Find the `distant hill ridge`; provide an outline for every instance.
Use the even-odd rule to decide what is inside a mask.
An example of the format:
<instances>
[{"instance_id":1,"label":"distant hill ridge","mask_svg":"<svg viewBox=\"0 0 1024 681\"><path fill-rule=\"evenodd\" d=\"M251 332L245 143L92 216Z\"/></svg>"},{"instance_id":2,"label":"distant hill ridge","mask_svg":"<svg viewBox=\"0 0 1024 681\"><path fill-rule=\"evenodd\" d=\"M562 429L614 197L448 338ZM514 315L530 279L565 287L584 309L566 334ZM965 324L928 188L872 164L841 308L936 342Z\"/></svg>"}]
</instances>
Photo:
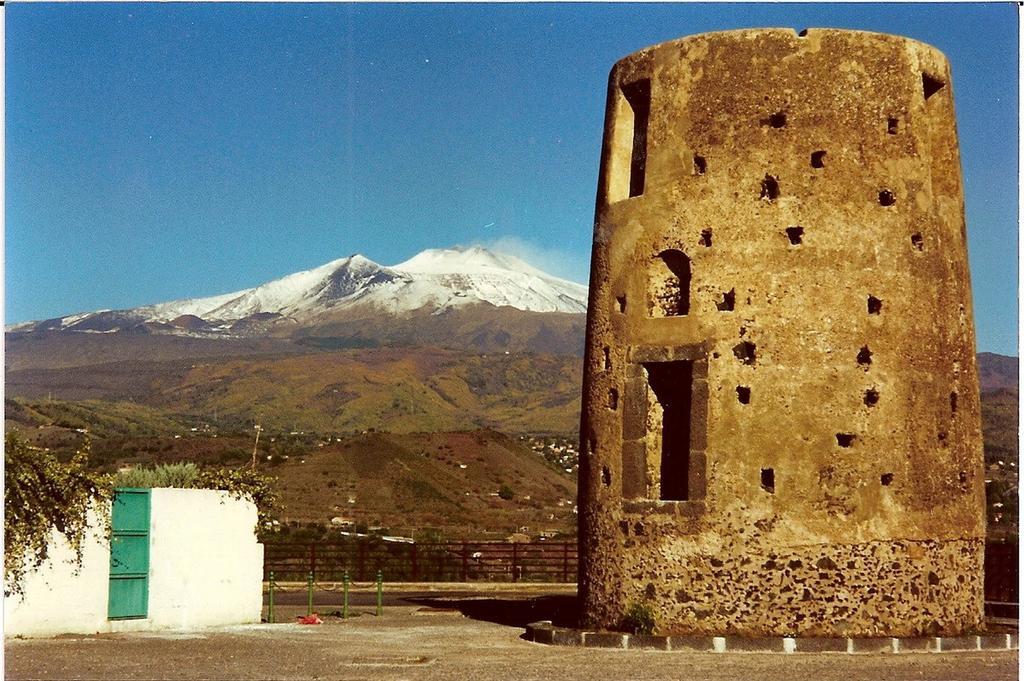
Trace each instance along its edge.
<instances>
[{"instance_id":1,"label":"distant hill ridge","mask_svg":"<svg viewBox=\"0 0 1024 681\"><path fill-rule=\"evenodd\" d=\"M1019 358L981 351L978 356L979 379L982 393L986 393L1004 390L1018 391L1019 381Z\"/></svg>"}]
</instances>

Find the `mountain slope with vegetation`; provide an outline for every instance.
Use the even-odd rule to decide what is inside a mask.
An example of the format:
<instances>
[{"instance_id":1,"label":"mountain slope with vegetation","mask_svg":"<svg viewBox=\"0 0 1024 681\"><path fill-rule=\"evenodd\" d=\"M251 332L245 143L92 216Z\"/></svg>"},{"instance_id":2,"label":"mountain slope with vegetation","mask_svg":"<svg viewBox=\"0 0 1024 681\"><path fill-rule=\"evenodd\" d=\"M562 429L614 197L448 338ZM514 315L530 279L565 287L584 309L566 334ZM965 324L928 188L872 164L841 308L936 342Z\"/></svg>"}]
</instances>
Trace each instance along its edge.
<instances>
[{"instance_id":1,"label":"mountain slope with vegetation","mask_svg":"<svg viewBox=\"0 0 1024 681\"><path fill-rule=\"evenodd\" d=\"M188 414L207 423L255 424L282 429L327 432L345 432L372 428L394 432L433 431L485 427L511 432L573 432L578 426L582 375L579 358L538 354L473 354L437 349L378 348L293 355L134 363L124 362L57 369L30 369L8 372L8 394L25 396L36 402L43 398L124 400L128 396L138 403L179 414Z\"/></svg>"},{"instance_id":2,"label":"mountain slope with vegetation","mask_svg":"<svg viewBox=\"0 0 1024 681\"><path fill-rule=\"evenodd\" d=\"M576 357L516 354L476 354L436 349L375 348L371 349L207 358L186 363L179 359L145 363L149 372L114 371L125 363L51 370L49 387L59 395L78 379L89 381L88 370L112 380L98 391L113 396L130 387L141 401L65 400L55 397L9 397L5 403L7 428L23 431L35 446L49 448L67 461L76 451L91 448L91 464L109 471L119 467L190 461L207 466L244 466L251 462L255 422L265 428L259 446L259 465L277 476L286 522L325 525L334 517L388 527L439 527L463 537L473 526L482 534L507 532L512 527L552 525L570 531L564 499L573 497L575 479L571 463L554 466L519 440L494 433L559 433L565 442L575 442L580 408L581 361ZM1017 523L1018 455L1018 394L1014 382L1016 362L1001 358L994 364L982 355L982 407L990 537L1015 536ZM503 484L516 491L514 504L495 496Z\"/></svg>"},{"instance_id":3,"label":"mountain slope with vegetation","mask_svg":"<svg viewBox=\"0 0 1024 681\"><path fill-rule=\"evenodd\" d=\"M437 528L450 537L480 537L491 533L502 537L526 526L532 534L544 530L574 533L575 475L554 467L518 439L488 430L482 431L408 434L370 433L357 435L311 453L272 465L270 471L280 478L281 522L300 524L327 522L389 527L394 532L412 534L415 528Z\"/></svg>"}]
</instances>

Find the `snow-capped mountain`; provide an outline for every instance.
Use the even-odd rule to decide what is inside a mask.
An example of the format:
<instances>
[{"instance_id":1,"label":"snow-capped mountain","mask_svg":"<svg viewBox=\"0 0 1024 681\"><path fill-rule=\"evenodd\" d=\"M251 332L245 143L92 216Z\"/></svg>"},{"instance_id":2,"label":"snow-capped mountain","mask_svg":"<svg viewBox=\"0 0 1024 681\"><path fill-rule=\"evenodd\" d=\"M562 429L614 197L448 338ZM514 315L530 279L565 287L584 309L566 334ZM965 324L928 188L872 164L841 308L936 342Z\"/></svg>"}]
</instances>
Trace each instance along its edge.
<instances>
[{"instance_id":1,"label":"snow-capped mountain","mask_svg":"<svg viewBox=\"0 0 1024 681\"><path fill-rule=\"evenodd\" d=\"M548 275L517 258L478 247L427 250L395 266L381 266L360 255L335 260L308 271L299 272L245 290L210 297L180 300L123 310L106 310L14 325L8 331L54 330L105 333L143 326L150 332L246 335L263 332L276 325L307 326L336 319L343 312L398 316L414 312L430 311L433 315L481 303L526 311L585 313L588 293L585 286Z\"/></svg>"}]
</instances>

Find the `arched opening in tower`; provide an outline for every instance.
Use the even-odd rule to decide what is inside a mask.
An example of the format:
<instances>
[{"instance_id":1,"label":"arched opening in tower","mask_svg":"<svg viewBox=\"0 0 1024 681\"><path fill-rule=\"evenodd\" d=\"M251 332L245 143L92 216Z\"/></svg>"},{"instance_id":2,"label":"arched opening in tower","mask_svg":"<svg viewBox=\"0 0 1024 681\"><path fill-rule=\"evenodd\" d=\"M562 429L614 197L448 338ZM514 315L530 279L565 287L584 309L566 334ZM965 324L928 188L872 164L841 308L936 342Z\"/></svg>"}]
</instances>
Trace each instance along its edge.
<instances>
[{"instance_id":1,"label":"arched opening in tower","mask_svg":"<svg viewBox=\"0 0 1024 681\"><path fill-rule=\"evenodd\" d=\"M689 311L691 272L691 259L680 250L670 249L659 253L649 274L649 312L651 317L662 317L687 315Z\"/></svg>"}]
</instances>

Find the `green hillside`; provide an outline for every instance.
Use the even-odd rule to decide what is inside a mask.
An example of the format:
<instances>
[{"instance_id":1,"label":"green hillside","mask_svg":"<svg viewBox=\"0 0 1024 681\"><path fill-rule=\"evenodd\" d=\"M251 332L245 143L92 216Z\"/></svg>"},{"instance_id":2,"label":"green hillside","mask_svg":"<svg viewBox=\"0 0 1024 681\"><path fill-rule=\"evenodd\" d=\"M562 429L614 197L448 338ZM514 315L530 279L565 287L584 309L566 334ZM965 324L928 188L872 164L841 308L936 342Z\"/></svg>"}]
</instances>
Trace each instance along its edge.
<instances>
[{"instance_id":1,"label":"green hillside","mask_svg":"<svg viewBox=\"0 0 1024 681\"><path fill-rule=\"evenodd\" d=\"M439 350L401 351L394 348L323 353L267 360L246 359L197 365L177 384L155 393L148 402L173 411L257 420L272 427L323 432L346 432L374 428L391 432L439 431L489 426L508 432L554 431L567 433L577 427L580 398L581 373L578 359L538 355L493 355L467 356Z\"/></svg>"},{"instance_id":2,"label":"green hillside","mask_svg":"<svg viewBox=\"0 0 1024 681\"><path fill-rule=\"evenodd\" d=\"M312 522L329 523L332 518L369 527L383 526L400 533L410 534L417 528L431 527L440 529L447 537L478 537L492 534L504 536L526 526L531 534L543 530L574 532L575 476L552 466L518 440L493 431L407 434L367 433L269 467L279 478L282 501L281 520L302 525ZM503 486L509 499L498 496Z\"/></svg>"}]
</instances>

